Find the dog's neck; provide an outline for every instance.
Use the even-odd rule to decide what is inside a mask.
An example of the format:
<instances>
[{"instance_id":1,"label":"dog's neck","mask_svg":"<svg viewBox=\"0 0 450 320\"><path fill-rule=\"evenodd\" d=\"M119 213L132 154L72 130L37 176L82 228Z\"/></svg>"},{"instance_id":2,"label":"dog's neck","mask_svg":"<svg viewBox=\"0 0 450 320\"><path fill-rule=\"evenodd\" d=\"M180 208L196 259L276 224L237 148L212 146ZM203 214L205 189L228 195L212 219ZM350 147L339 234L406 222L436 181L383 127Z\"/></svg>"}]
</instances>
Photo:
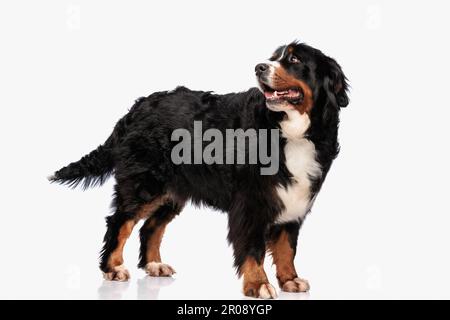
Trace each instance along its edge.
<instances>
[{"instance_id":1,"label":"dog's neck","mask_svg":"<svg viewBox=\"0 0 450 320\"><path fill-rule=\"evenodd\" d=\"M298 111L294 109L284 111L285 115L283 119L280 123L281 132L283 137L289 140L296 140L303 139L307 130L310 128L311 122L308 114L305 112L302 114Z\"/></svg>"}]
</instances>

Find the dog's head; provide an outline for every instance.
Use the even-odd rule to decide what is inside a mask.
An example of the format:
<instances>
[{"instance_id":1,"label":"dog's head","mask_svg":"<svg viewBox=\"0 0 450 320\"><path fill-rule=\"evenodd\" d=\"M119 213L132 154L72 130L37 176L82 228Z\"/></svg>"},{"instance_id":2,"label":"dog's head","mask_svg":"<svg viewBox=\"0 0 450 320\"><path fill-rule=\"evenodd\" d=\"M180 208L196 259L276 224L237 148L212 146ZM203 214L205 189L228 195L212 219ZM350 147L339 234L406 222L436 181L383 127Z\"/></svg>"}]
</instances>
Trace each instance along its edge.
<instances>
[{"instance_id":1,"label":"dog's head","mask_svg":"<svg viewBox=\"0 0 450 320\"><path fill-rule=\"evenodd\" d=\"M342 107L346 107L349 101L347 94L348 85L344 74L341 68L335 60L326 56L320 51L302 43L294 42L288 45L279 47L267 62L256 65L255 70L259 86L265 95L267 107L273 111L279 111L298 110L301 114L305 113L310 114L316 103L324 98L329 107L338 109Z\"/></svg>"}]
</instances>

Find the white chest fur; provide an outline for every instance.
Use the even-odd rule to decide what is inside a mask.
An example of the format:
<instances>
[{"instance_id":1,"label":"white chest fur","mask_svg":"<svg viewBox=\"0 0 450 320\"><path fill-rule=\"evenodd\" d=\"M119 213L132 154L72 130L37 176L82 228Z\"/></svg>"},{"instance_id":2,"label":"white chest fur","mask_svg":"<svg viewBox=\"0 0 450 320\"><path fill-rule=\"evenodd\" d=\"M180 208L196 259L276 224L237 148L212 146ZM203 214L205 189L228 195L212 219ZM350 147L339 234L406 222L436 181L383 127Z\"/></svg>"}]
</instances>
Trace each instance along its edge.
<instances>
[{"instance_id":1,"label":"white chest fur","mask_svg":"<svg viewBox=\"0 0 450 320\"><path fill-rule=\"evenodd\" d=\"M285 154L287 168L293 176L292 184L286 188L281 186L277 187L277 191L278 195L285 207L283 211L278 217L276 223L283 223L303 218L309 210L311 205L311 195L310 191L311 183L311 178L319 177L321 174L321 168L316 159L316 152L314 144L303 137L310 124L309 118L306 113L302 115L296 111L287 112L287 119L280 123L282 134L287 140L284 150Z\"/></svg>"}]
</instances>

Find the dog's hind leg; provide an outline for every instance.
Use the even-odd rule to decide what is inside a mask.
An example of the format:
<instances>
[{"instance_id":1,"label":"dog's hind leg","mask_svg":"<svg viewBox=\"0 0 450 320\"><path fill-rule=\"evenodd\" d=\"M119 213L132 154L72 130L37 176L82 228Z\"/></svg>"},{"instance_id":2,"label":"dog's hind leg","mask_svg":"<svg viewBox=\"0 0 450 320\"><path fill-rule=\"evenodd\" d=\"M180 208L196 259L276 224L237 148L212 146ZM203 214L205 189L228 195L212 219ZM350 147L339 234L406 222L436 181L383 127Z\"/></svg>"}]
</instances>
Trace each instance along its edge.
<instances>
[{"instance_id":1,"label":"dog's hind leg","mask_svg":"<svg viewBox=\"0 0 450 320\"><path fill-rule=\"evenodd\" d=\"M170 276L174 274L175 270L170 265L162 263L160 252L160 245L167 225L176 215L180 213L184 205L177 203L172 200L169 200L152 213L141 228L140 233L141 246L140 249L140 260L138 266L144 269L151 276Z\"/></svg>"},{"instance_id":2,"label":"dog's hind leg","mask_svg":"<svg viewBox=\"0 0 450 320\"><path fill-rule=\"evenodd\" d=\"M165 196L156 196L150 201L145 203L141 200L134 199L126 185L116 185L116 195L114 203L115 209L115 213L111 216L107 217L107 231L104 238L104 245L101 254L100 269L103 271L105 279L110 280L124 281L128 280L130 276L128 271L124 266L123 251L125 244L131 233L134 227L140 219L146 218L150 213L158 208L168 200Z\"/></svg>"},{"instance_id":3,"label":"dog's hind leg","mask_svg":"<svg viewBox=\"0 0 450 320\"><path fill-rule=\"evenodd\" d=\"M104 238L104 245L101 256L100 268L103 272L105 280L111 280L124 281L128 280L130 276L128 271L123 264L123 248L134 227L137 222L134 217L119 211L116 211L113 215L107 218L107 231Z\"/></svg>"}]
</instances>

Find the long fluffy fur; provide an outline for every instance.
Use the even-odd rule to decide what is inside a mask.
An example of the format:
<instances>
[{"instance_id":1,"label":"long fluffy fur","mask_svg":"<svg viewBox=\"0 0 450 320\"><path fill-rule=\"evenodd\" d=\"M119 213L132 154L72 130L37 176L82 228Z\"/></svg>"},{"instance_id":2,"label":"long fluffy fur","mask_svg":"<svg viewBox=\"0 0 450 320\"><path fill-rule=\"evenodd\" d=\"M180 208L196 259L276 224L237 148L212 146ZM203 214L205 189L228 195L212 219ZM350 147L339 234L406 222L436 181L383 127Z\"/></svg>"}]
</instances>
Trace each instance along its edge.
<instances>
[{"instance_id":1,"label":"long fluffy fur","mask_svg":"<svg viewBox=\"0 0 450 320\"><path fill-rule=\"evenodd\" d=\"M251 256L260 262L265 252L265 239L275 232L280 232L279 227L269 228L283 209L283 205L275 192L275 186L287 186L292 183L291 174L286 167L283 149L287 139L280 137L280 168L277 174L270 176L259 175L261 163L254 165L187 164L175 165L170 161L170 152L175 143L169 139L174 129L185 128L193 134L193 121L202 120L203 130L214 128L223 132L227 129L277 129L284 116L282 112L275 112L268 109L264 95L256 87L244 92L222 95L180 87L172 91L157 92L147 97L139 99L126 115L117 123L112 134L105 143L79 160L57 171L50 180L74 187L81 184L83 188L104 183L113 173L117 182L114 200L115 214L107 219L108 229L102 254L101 269L108 271L107 259L117 245L117 236L124 221L133 217L142 205L150 202L159 195L170 194L173 207L182 207L188 199L195 204L204 204L229 214L229 240L233 245L238 272L247 256ZM340 67L334 60L323 55L320 51L305 45L294 43L295 48L304 56L305 67L295 75L303 80L312 89L314 104L310 115L311 125L306 134L306 138L313 142L323 174L312 181L311 199L318 193L333 160L340 150L337 137L339 121L339 109L348 105L347 81ZM284 227L291 235L291 242L295 244L301 221L293 221ZM140 267L146 264L142 248ZM172 216L166 207L164 216ZM141 234L141 239L147 239L148 235Z\"/></svg>"}]
</instances>

